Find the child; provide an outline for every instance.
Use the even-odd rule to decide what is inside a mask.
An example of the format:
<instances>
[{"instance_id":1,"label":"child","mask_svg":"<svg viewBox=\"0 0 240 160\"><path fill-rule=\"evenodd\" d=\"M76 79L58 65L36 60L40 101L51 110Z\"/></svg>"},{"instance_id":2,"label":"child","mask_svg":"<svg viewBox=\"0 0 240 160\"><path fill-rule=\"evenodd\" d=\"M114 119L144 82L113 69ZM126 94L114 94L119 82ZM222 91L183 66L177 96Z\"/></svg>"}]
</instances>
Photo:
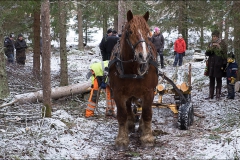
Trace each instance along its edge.
<instances>
[{"instance_id":1,"label":"child","mask_svg":"<svg viewBox=\"0 0 240 160\"><path fill-rule=\"evenodd\" d=\"M227 66L225 70L226 70L227 78L227 88L228 92L227 99L234 99L235 95L235 93L234 86L236 81L237 75L238 65L235 61L233 52L230 52L229 56L228 54L227 63L228 61Z\"/></svg>"}]
</instances>

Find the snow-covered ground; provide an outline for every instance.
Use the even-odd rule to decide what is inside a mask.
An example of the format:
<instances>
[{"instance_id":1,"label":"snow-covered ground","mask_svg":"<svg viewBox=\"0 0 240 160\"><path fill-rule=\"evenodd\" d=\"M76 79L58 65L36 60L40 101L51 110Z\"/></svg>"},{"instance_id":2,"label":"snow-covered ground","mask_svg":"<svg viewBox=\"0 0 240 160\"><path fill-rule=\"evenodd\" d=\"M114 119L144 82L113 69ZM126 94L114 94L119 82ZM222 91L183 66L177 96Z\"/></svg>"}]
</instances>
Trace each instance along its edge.
<instances>
[{"instance_id":1,"label":"snow-covered ground","mask_svg":"<svg viewBox=\"0 0 240 160\"><path fill-rule=\"evenodd\" d=\"M177 120L171 110L166 108L153 108L152 128L156 139L154 148L141 148L138 138L138 133L133 133L129 134L130 139L129 150L125 152L118 152L114 150L114 141L116 137L118 129L117 120L105 118L104 113L105 101L104 94L101 94L98 111L95 111L99 118L92 120L88 120L84 118L84 110L86 106L87 96L72 96L53 101L53 111L52 118L40 118L42 105L39 101L32 104L15 104L0 109L0 159L240 159L240 128L239 124L240 114L240 94L237 92L235 100L228 100L222 97L220 101L209 101L204 99L208 94L208 77L203 76L205 62L192 62L192 57L188 56L184 57L184 66L177 68L172 67L173 56L165 56L166 68L161 71L167 74L172 73L177 70L187 71L190 62L192 66L192 84L193 88L191 93L194 110L196 114L193 125L187 130L179 130L177 127ZM100 39L98 39L91 51L92 55L87 50L81 53L73 50L68 55L70 83L81 83L89 80L85 78L88 68L89 62L94 58L100 58L99 53L98 44ZM58 53L52 53L51 70L53 77L59 76L60 68L60 58ZM170 103L174 103L173 94L165 94L163 97L163 102ZM25 67L25 71L32 67L32 52L27 55L27 63ZM223 77L223 87L222 92L226 96L226 79ZM12 90L14 95L17 91ZM55 81L51 83L57 84Z\"/></svg>"}]
</instances>

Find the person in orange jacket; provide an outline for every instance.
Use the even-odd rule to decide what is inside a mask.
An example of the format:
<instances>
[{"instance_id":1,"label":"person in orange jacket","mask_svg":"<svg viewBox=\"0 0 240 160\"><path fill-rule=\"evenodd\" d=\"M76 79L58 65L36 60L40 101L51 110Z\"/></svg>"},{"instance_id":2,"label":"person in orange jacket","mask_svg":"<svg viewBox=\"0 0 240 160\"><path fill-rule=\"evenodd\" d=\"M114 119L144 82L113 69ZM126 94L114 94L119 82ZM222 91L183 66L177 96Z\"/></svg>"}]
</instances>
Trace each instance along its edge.
<instances>
[{"instance_id":1,"label":"person in orange jacket","mask_svg":"<svg viewBox=\"0 0 240 160\"><path fill-rule=\"evenodd\" d=\"M186 46L185 40L183 39L182 34L179 34L178 37L179 38L175 41L174 46L174 51L175 59L173 65L173 67L176 67L178 63L179 66L182 66L183 56L185 56Z\"/></svg>"},{"instance_id":2,"label":"person in orange jacket","mask_svg":"<svg viewBox=\"0 0 240 160\"><path fill-rule=\"evenodd\" d=\"M116 109L116 105L111 95L111 91L107 81L107 68L109 61L97 61L97 62L93 59L90 66L90 70L88 73L86 77L88 80L91 76L92 82L92 87L85 114L85 117L89 119L93 117L94 117L94 111L97 104L97 101L99 89L105 89L106 91L106 116L111 116L115 118L116 118L115 107Z\"/></svg>"}]
</instances>

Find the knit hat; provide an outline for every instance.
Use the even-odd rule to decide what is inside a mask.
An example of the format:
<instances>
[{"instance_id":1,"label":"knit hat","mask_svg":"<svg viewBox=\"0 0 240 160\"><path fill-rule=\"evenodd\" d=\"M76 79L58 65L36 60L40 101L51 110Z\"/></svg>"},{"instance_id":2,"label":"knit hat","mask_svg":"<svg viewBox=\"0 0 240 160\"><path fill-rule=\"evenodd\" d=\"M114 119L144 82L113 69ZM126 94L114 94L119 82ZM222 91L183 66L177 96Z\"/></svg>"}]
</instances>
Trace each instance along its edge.
<instances>
[{"instance_id":1,"label":"knit hat","mask_svg":"<svg viewBox=\"0 0 240 160\"><path fill-rule=\"evenodd\" d=\"M214 36L219 37L220 33L218 30L214 30L212 33L212 37L214 34Z\"/></svg>"},{"instance_id":2,"label":"knit hat","mask_svg":"<svg viewBox=\"0 0 240 160\"><path fill-rule=\"evenodd\" d=\"M18 36L19 39L19 37L23 37L22 33L21 35L20 33Z\"/></svg>"},{"instance_id":3,"label":"knit hat","mask_svg":"<svg viewBox=\"0 0 240 160\"><path fill-rule=\"evenodd\" d=\"M111 28L107 30L108 35L110 33L112 33L112 29Z\"/></svg>"},{"instance_id":4,"label":"knit hat","mask_svg":"<svg viewBox=\"0 0 240 160\"><path fill-rule=\"evenodd\" d=\"M160 30L158 27L155 27L154 30L156 32Z\"/></svg>"},{"instance_id":5,"label":"knit hat","mask_svg":"<svg viewBox=\"0 0 240 160\"><path fill-rule=\"evenodd\" d=\"M178 37L182 37L182 34L178 34Z\"/></svg>"}]
</instances>

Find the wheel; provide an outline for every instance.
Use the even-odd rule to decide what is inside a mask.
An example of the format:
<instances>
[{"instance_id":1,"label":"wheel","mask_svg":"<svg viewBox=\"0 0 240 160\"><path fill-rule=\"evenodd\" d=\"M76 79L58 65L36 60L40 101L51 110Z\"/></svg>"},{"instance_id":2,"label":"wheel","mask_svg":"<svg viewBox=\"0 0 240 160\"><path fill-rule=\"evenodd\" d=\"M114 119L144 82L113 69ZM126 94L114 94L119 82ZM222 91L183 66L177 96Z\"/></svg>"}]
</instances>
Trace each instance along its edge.
<instances>
[{"instance_id":1,"label":"wheel","mask_svg":"<svg viewBox=\"0 0 240 160\"><path fill-rule=\"evenodd\" d=\"M194 112L192 103L188 103L184 104L179 107L178 114L178 128L182 130L188 130L189 126L193 124L194 118Z\"/></svg>"}]
</instances>

